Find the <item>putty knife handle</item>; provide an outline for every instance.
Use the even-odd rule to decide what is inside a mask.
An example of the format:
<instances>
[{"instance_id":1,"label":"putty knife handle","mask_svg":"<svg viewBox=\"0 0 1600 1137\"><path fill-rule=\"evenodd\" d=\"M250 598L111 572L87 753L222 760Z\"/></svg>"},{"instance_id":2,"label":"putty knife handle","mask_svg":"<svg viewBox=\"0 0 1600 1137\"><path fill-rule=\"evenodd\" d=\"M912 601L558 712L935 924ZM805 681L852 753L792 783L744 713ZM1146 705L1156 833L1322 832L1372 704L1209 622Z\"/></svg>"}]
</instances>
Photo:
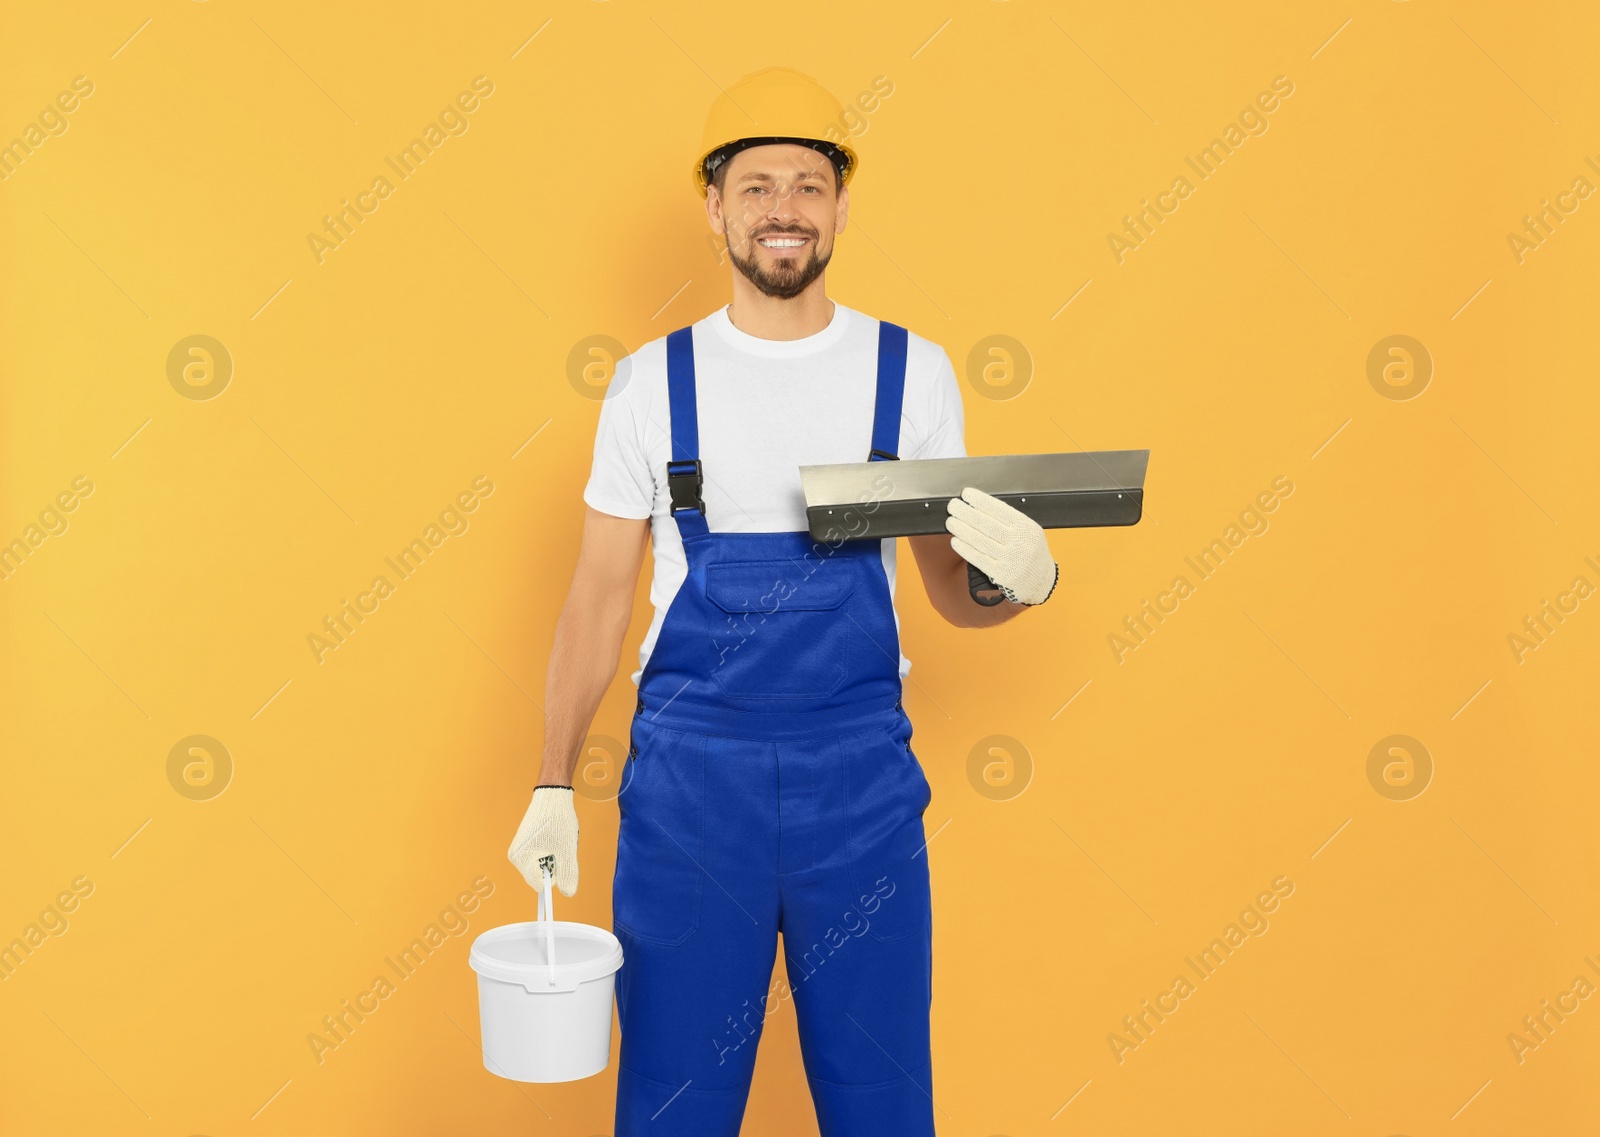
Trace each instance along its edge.
<instances>
[{"instance_id":1,"label":"putty knife handle","mask_svg":"<svg viewBox=\"0 0 1600 1137\"><path fill-rule=\"evenodd\" d=\"M995 606L1003 601L1004 597L992 580L980 569L968 561L968 571L969 591L974 601L983 606ZM992 596L979 595L981 593L992 593Z\"/></svg>"}]
</instances>

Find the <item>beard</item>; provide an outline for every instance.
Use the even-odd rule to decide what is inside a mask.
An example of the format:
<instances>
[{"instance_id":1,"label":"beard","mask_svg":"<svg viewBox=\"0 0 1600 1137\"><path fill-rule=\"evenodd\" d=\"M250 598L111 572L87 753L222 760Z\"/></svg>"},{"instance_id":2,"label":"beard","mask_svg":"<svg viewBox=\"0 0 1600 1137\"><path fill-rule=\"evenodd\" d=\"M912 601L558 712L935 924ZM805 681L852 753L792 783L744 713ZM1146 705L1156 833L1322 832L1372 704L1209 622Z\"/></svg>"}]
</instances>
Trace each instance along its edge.
<instances>
[{"instance_id":1,"label":"beard","mask_svg":"<svg viewBox=\"0 0 1600 1137\"><path fill-rule=\"evenodd\" d=\"M819 256L817 236L814 232L798 230L769 230L762 232L762 237L788 235L811 238L809 256L803 264L797 264L798 257L778 257L772 270L765 268L756 254L747 259L741 258L728 241L729 257L737 269L764 295L781 299L791 299L799 295L821 275L831 259L831 248L825 256ZM755 246L757 238L751 238L751 245Z\"/></svg>"}]
</instances>

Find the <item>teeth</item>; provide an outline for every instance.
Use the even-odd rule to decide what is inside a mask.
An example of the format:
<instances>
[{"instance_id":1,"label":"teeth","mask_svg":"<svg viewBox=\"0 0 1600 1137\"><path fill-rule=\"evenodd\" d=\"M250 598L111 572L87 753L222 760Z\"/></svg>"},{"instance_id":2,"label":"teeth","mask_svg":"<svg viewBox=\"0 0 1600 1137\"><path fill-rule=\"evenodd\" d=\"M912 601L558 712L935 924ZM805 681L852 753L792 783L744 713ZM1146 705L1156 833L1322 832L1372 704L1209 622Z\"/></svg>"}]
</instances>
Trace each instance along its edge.
<instances>
[{"instance_id":1,"label":"teeth","mask_svg":"<svg viewBox=\"0 0 1600 1137\"><path fill-rule=\"evenodd\" d=\"M805 243L804 239L789 239L765 238L760 241L765 247L774 248L789 248L800 247Z\"/></svg>"}]
</instances>

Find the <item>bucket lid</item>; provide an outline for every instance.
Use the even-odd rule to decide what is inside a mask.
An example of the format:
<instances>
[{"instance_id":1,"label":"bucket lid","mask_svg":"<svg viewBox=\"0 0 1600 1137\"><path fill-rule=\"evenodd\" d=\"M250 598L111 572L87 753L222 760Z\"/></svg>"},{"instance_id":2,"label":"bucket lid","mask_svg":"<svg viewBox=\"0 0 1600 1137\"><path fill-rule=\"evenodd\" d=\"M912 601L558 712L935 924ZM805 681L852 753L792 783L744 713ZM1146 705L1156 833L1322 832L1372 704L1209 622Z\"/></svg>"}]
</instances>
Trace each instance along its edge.
<instances>
[{"instance_id":1,"label":"bucket lid","mask_svg":"<svg viewBox=\"0 0 1600 1137\"><path fill-rule=\"evenodd\" d=\"M582 923L563 921L530 921L500 926L480 934L473 943L468 963L479 976L519 984L532 991L571 990L582 982L607 976L621 968L623 957L620 941L609 931ZM555 983L552 987L546 947L546 926L554 937Z\"/></svg>"}]
</instances>

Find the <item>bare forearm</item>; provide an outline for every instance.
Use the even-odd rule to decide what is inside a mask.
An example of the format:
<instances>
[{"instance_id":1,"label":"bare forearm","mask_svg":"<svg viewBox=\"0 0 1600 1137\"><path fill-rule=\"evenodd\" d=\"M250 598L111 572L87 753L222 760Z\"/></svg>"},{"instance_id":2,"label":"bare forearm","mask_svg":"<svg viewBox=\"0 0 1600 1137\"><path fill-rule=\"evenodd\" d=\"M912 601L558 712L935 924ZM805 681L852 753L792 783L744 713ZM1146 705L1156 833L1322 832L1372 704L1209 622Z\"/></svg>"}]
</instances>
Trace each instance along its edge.
<instances>
[{"instance_id":1,"label":"bare forearm","mask_svg":"<svg viewBox=\"0 0 1600 1137\"><path fill-rule=\"evenodd\" d=\"M967 562L954 552L949 536L929 535L909 538L931 605L948 622L959 627L990 627L1009 621L1025 610L1027 606L1006 601L993 606L983 606L973 599L969 591Z\"/></svg>"},{"instance_id":2,"label":"bare forearm","mask_svg":"<svg viewBox=\"0 0 1600 1137\"><path fill-rule=\"evenodd\" d=\"M981 628L995 626L1006 622L1021 614L1028 606L1004 600L994 606L984 606L973 599L970 593L967 562L958 558L956 564L929 586L930 599L936 609L950 623L960 627Z\"/></svg>"},{"instance_id":3,"label":"bare forearm","mask_svg":"<svg viewBox=\"0 0 1600 1137\"><path fill-rule=\"evenodd\" d=\"M558 621L547 675L545 736L539 784L570 784L583 741L606 690L615 675L621 646L632 613L629 602L595 595L576 583Z\"/></svg>"}]
</instances>

